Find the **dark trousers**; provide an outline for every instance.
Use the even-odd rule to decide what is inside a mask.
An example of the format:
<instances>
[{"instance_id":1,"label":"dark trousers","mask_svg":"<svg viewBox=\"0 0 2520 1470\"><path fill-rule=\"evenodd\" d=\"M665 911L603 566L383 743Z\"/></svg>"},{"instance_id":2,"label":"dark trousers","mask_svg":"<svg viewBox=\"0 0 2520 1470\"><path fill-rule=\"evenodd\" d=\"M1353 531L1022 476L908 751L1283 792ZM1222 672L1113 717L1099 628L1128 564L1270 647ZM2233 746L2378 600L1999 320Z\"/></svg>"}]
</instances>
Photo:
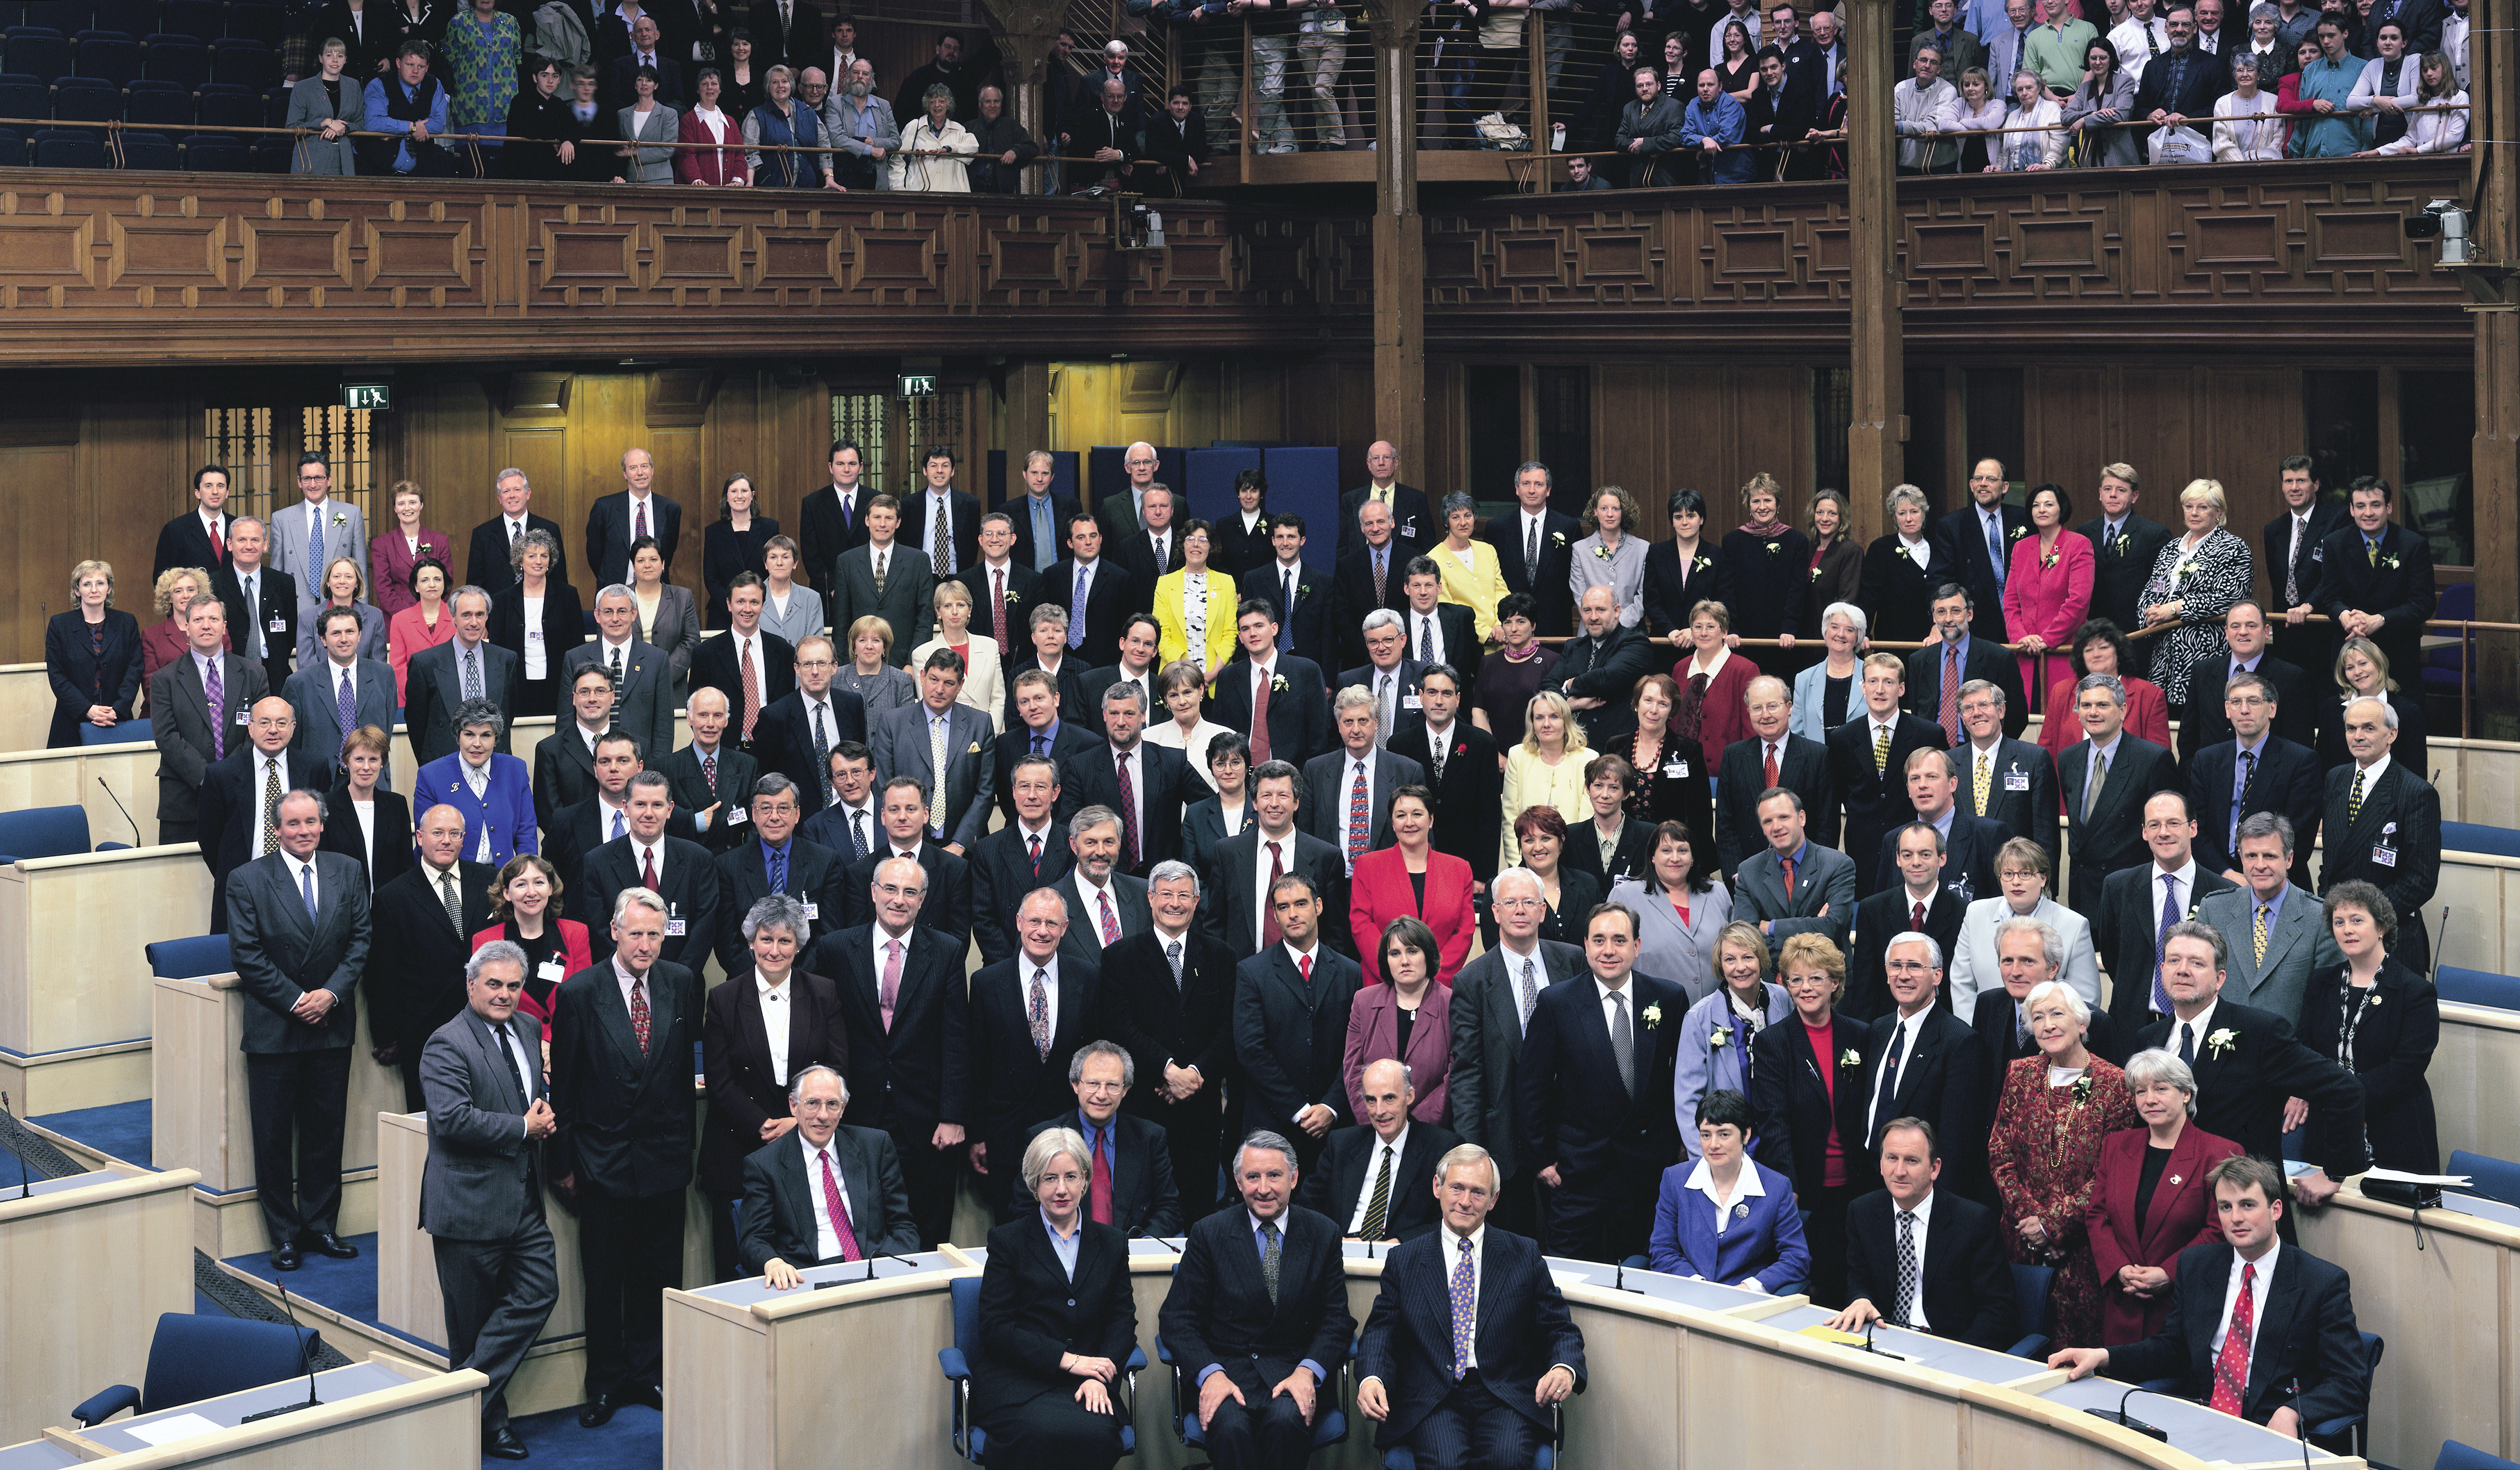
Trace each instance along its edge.
<instances>
[{"instance_id":1,"label":"dark trousers","mask_svg":"<svg viewBox=\"0 0 2520 1470\"><path fill-rule=\"evenodd\" d=\"M740 1236L737 1216L738 1201L709 1195L707 1201L711 1228L712 1277L715 1282L733 1281L742 1274L740 1258Z\"/></svg>"},{"instance_id":2,"label":"dark trousers","mask_svg":"<svg viewBox=\"0 0 2520 1470\"><path fill-rule=\"evenodd\" d=\"M932 1250L950 1235L958 1181L964 1151L960 1148L940 1150L932 1146L933 1125L915 1132L897 1127L891 1130L902 1168L912 1217L917 1225L923 1250Z\"/></svg>"},{"instance_id":3,"label":"dark trousers","mask_svg":"<svg viewBox=\"0 0 2520 1470\"><path fill-rule=\"evenodd\" d=\"M395 1066L401 1077L406 1102L406 1112L426 1112L427 1103L420 1080L420 1047L398 1046Z\"/></svg>"},{"instance_id":4,"label":"dark trousers","mask_svg":"<svg viewBox=\"0 0 2520 1470\"><path fill-rule=\"evenodd\" d=\"M983 1417L980 1425L987 1433L987 1455L990 1466L1017 1470L1107 1470L1123 1453L1119 1436L1128 1408L1123 1392L1113 1394L1115 1414L1090 1412L1065 1390L1050 1390L1023 1403L1004 1406Z\"/></svg>"},{"instance_id":5,"label":"dark trousers","mask_svg":"<svg viewBox=\"0 0 2520 1470\"><path fill-rule=\"evenodd\" d=\"M484 1433L494 1433L509 1423L505 1390L528 1349L539 1336L558 1299L556 1249L537 1192L509 1237L489 1240L431 1239L445 1312L450 1367L477 1369L490 1379L481 1413Z\"/></svg>"},{"instance_id":6,"label":"dark trousers","mask_svg":"<svg viewBox=\"0 0 2520 1470\"><path fill-rule=\"evenodd\" d=\"M1220 1191L1220 1172L1224 1155L1223 1115L1216 1082L1210 1081L1190 1101L1180 1104L1151 1101L1144 1114L1164 1129L1186 1228L1215 1210Z\"/></svg>"},{"instance_id":7,"label":"dark trousers","mask_svg":"<svg viewBox=\"0 0 2520 1470\"><path fill-rule=\"evenodd\" d=\"M161 821L159 824L159 844L170 844L195 841L198 823L193 821L173 822Z\"/></svg>"},{"instance_id":8,"label":"dark trousers","mask_svg":"<svg viewBox=\"0 0 2520 1470\"><path fill-rule=\"evenodd\" d=\"M1848 1248L1847 1209L1860 1188L1852 1184L1833 1187L1822 1186L1810 1191L1807 1206L1811 1215L1805 1225L1806 1242L1813 1264L1807 1290L1814 1303L1833 1309L1844 1307L1847 1300Z\"/></svg>"},{"instance_id":9,"label":"dark trousers","mask_svg":"<svg viewBox=\"0 0 2520 1470\"><path fill-rule=\"evenodd\" d=\"M612 1195L581 1177L577 1186L586 1322L586 1394L591 1398L656 1385L661 1367L661 1291L681 1288L686 1208L683 1189L644 1196Z\"/></svg>"},{"instance_id":10,"label":"dark trousers","mask_svg":"<svg viewBox=\"0 0 2520 1470\"><path fill-rule=\"evenodd\" d=\"M1474 1368L1461 1379L1440 1403L1430 1409L1407 1441L1420 1463L1472 1470L1528 1470L1534 1456L1533 1424L1487 1386L1480 1371Z\"/></svg>"},{"instance_id":11,"label":"dark trousers","mask_svg":"<svg viewBox=\"0 0 2520 1470\"><path fill-rule=\"evenodd\" d=\"M335 1233L341 1196L341 1161L350 1047L317 1050L246 1054L257 1194L272 1248L318 1233Z\"/></svg>"},{"instance_id":12,"label":"dark trousers","mask_svg":"<svg viewBox=\"0 0 2520 1470\"><path fill-rule=\"evenodd\" d=\"M1548 1254L1612 1264L1648 1250L1659 1172L1640 1166L1615 1164L1585 1176L1570 1178L1559 1188L1548 1191L1544 1244Z\"/></svg>"},{"instance_id":13,"label":"dark trousers","mask_svg":"<svg viewBox=\"0 0 2520 1470\"><path fill-rule=\"evenodd\" d=\"M1238 1403L1229 1397L1220 1403L1204 1434L1215 1470L1302 1470L1310 1457L1313 1427L1304 1420L1291 1396L1273 1396L1272 1389L1295 1369L1293 1363L1247 1359L1222 1367L1243 1394L1246 1403ZM1328 1400L1316 1397L1316 1413L1323 1411Z\"/></svg>"}]
</instances>

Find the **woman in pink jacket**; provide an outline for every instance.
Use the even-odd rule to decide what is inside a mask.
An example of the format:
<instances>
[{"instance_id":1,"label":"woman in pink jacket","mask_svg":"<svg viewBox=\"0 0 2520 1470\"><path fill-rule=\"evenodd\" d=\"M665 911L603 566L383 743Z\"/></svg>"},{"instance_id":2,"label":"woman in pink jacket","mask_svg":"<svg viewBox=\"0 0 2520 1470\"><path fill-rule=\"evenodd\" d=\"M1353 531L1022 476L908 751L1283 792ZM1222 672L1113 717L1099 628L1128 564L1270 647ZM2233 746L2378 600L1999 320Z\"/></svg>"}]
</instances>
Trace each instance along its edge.
<instances>
[{"instance_id":1,"label":"woman in pink jacket","mask_svg":"<svg viewBox=\"0 0 2520 1470\"><path fill-rule=\"evenodd\" d=\"M2021 689L2035 695L2068 672L2070 637L2090 610L2095 563L2094 549L2083 535L2066 528L2073 509L2066 491L2055 483L2042 483L2030 493L2028 507L2034 534L2014 543L2002 597L2007 641L2020 646Z\"/></svg>"}]
</instances>

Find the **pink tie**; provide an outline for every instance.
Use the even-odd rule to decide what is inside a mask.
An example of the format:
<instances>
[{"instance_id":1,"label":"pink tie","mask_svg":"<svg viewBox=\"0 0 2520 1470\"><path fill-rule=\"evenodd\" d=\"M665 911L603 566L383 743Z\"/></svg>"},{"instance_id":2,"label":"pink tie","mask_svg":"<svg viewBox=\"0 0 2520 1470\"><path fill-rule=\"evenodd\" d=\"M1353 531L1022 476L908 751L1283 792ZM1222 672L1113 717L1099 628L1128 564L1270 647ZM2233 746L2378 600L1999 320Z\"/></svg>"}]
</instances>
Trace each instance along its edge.
<instances>
[{"instance_id":1,"label":"pink tie","mask_svg":"<svg viewBox=\"0 0 2520 1470\"><path fill-rule=\"evenodd\" d=\"M1951 744L1958 744L1960 730L1958 701L1960 671L1957 645L1946 644L1946 666L1942 681L1940 721Z\"/></svg>"},{"instance_id":2,"label":"pink tie","mask_svg":"<svg viewBox=\"0 0 2520 1470\"><path fill-rule=\"evenodd\" d=\"M634 539L649 537L650 533L647 513L644 501L637 504L634 531Z\"/></svg>"},{"instance_id":3,"label":"pink tie","mask_svg":"<svg viewBox=\"0 0 2520 1470\"><path fill-rule=\"evenodd\" d=\"M827 1209L841 1249L841 1261L854 1262L862 1259L851 1220L839 1190L830 1154L826 1151L819 1154L823 1175L822 1183Z\"/></svg>"},{"instance_id":4,"label":"pink tie","mask_svg":"<svg viewBox=\"0 0 2520 1470\"><path fill-rule=\"evenodd\" d=\"M893 1023L901 974L901 946L898 940L890 940L887 944L887 961L879 986L879 1008L884 1029L888 1033Z\"/></svg>"},{"instance_id":5,"label":"pink tie","mask_svg":"<svg viewBox=\"0 0 2520 1470\"><path fill-rule=\"evenodd\" d=\"M1115 944L1122 938L1109 898L1107 889L1099 895L1101 911L1100 918L1102 943L1106 948Z\"/></svg>"}]
</instances>

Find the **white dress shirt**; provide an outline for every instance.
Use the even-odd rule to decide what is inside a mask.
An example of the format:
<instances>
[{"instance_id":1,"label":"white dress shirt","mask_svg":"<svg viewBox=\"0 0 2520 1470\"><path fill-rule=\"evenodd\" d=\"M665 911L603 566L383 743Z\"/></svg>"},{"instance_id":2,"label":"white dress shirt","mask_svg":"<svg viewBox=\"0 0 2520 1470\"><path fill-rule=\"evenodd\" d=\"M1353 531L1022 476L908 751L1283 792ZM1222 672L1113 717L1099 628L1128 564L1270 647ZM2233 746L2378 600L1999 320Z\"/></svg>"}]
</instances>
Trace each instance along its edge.
<instances>
[{"instance_id":1,"label":"white dress shirt","mask_svg":"<svg viewBox=\"0 0 2520 1470\"><path fill-rule=\"evenodd\" d=\"M2147 873L2146 880L2151 889L2149 911L2152 916L2155 934L2160 929L2167 893L2163 879L2165 875L2175 878L2181 918L2196 906L2197 899L2196 884L2198 876L2198 868L2192 857L2182 867L2165 874L2156 862Z\"/></svg>"},{"instance_id":2,"label":"white dress shirt","mask_svg":"<svg viewBox=\"0 0 2520 1470\"><path fill-rule=\"evenodd\" d=\"M371 873L371 886L373 895L374 882L373 875L375 864L375 801L371 799L366 801L352 800L352 805L355 817L361 826L362 846L366 866Z\"/></svg>"},{"instance_id":3,"label":"white dress shirt","mask_svg":"<svg viewBox=\"0 0 2520 1470\"><path fill-rule=\"evenodd\" d=\"M756 971L755 981L774 1081L784 1087L788 1081L788 1053L792 1024L792 1013L789 1002L792 985L789 980L774 985Z\"/></svg>"},{"instance_id":4,"label":"white dress shirt","mask_svg":"<svg viewBox=\"0 0 2520 1470\"><path fill-rule=\"evenodd\" d=\"M1898 1056L1900 1076L1914 1061L1921 1026L1935 1008L1929 1004L1911 1016L1894 1014L1897 1037L1883 1048L1882 1055L1885 1067L1894 1048ZM1874 1078L1870 1086L1871 1096L1868 1098L1867 1127L1868 1139L1875 1133L1882 1118L1883 1109L1896 1107L1896 1078L1893 1079L1892 1097L1884 1098L1881 1094L1879 1078Z\"/></svg>"},{"instance_id":5,"label":"white dress shirt","mask_svg":"<svg viewBox=\"0 0 2520 1470\"><path fill-rule=\"evenodd\" d=\"M1273 644L1267 650L1267 661L1250 659L1250 686L1254 704L1258 702L1260 690L1277 674L1274 666L1277 649Z\"/></svg>"},{"instance_id":6,"label":"white dress shirt","mask_svg":"<svg viewBox=\"0 0 2520 1470\"><path fill-rule=\"evenodd\" d=\"M2206 1055L2208 1040L2212 1034L2214 1015L2219 1006L2219 997L2189 1021L2183 1022L2174 1013L2167 1017L2169 1028L2161 1048L2180 1055L2182 1032L2185 1029L2189 1033L2192 1055L2200 1059Z\"/></svg>"},{"instance_id":7,"label":"white dress shirt","mask_svg":"<svg viewBox=\"0 0 2520 1470\"><path fill-rule=\"evenodd\" d=\"M1509 938L1500 935L1499 950L1506 971L1510 1007L1522 1032L1527 1035L1528 1022L1521 1009L1521 981L1524 963L1530 963L1535 994L1546 990L1553 983L1542 955L1536 933L1531 941L1532 948L1526 953L1516 953Z\"/></svg>"},{"instance_id":8,"label":"white dress shirt","mask_svg":"<svg viewBox=\"0 0 2520 1470\"><path fill-rule=\"evenodd\" d=\"M1407 652L1414 657L1420 648L1426 646L1424 640L1431 639L1432 657L1421 662L1451 662L1451 653L1445 642L1440 618L1436 612L1418 613L1414 609L1405 615L1409 621Z\"/></svg>"},{"instance_id":9,"label":"white dress shirt","mask_svg":"<svg viewBox=\"0 0 2520 1470\"><path fill-rule=\"evenodd\" d=\"M2220 1317L2209 1342L2209 1351L2218 1356L2230 1329L2232 1316L2242 1285L2246 1267L2255 1266L2248 1345L2250 1361L2254 1361L2255 1340L2266 1317L2267 1299L2281 1248L2280 1239L2270 1237L2265 1253L2253 1262L2246 1261L2234 1250Z\"/></svg>"},{"instance_id":10,"label":"white dress shirt","mask_svg":"<svg viewBox=\"0 0 2520 1470\"><path fill-rule=\"evenodd\" d=\"M829 1156L832 1179L840 1195L842 1207L854 1221L855 1211L844 1170L834 1151L828 1146L817 1148L799 1129L795 1135L804 1153L809 1196L816 1225L817 1261L836 1260L843 1255L840 1238L823 1188L823 1159Z\"/></svg>"},{"instance_id":11,"label":"white dress shirt","mask_svg":"<svg viewBox=\"0 0 2520 1470\"><path fill-rule=\"evenodd\" d=\"M1361 1236L1373 1191L1375 1180L1387 1155L1392 1173L1393 1198L1386 1200L1385 1228L1388 1232L1390 1206L1397 1203L1397 1195L1402 1180L1400 1172L1410 1129L1410 1122L1404 1114L1403 1125L1399 1134L1387 1142L1376 1136L1372 1151L1369 1156L1361 1189L1346 1227L1349 1236Z\"/></svg>"},{"instance_id":12,"label":"white dress shirt","mask_svg":"<svg viewBox=\"0 0 2520 1470\"><path fill-rule=\"evenodd\" d=\"M2357 767L2357 773L2362 780L2363 800L2369 800L2391 762L2388 754L2384 753L2367 767ZM2354 778L2349 776L2347 788L2350 797Z\"/></svg>"},{"instance_id":13,"label":"white dress shirt","mask_svg":"<svg viewBox=\"0 0 2520 1470\"><path fill-rule=\"evenodd\" d=\"M931 549L937 536L937 526L942 523L948 546L949 560L952 555L953 526L950 485L946 491L929 490L925 495L927 506L927 521L925 534ZM950 565L932 567L934 575L940 579L954 574L960 568Z\"/></svg>"},{"instance_id":14,"label":"white dress shirt","mask_svg":"<svg viewBox=\"0 0 2520 1470\"><path fill-rule=\"evenodd\" d=\"M1700 1156L1684 1182L1684 1188L1700 1192L1714 1205L1716 1213L1715 1232L1719 1239L1733 1219L1732 1208L1736 1202L1752 1197L1765 1197L1755 1165L1745 1157L1740 1162L1732 1186L1729 1190L1719 1186L1706 1160Z\"/></svg>"}]
</instances>

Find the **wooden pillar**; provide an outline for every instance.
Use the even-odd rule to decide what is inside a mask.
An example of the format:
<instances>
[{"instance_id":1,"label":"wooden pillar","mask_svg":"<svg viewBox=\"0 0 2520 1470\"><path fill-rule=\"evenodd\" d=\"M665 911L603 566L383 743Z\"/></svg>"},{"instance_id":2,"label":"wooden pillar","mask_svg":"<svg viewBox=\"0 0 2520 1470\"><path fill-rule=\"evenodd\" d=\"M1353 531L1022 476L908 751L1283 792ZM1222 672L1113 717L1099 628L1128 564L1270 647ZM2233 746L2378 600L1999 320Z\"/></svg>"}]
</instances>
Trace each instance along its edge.
<instances>
[{"instance_id":1,"label":"wooden pillar","mask_svg":"<svg viewBox=\"0 0 2520 1470\"><path fill-rule=\"evenodd\" d=\"M1902 316L1905 291L1898 252L1901 237L1895 175L1895 139L1885 114L1897 76L1893 57L1894 0L1846 0L1848 124L1848 255L1851 267L1851 422L1848 427L1848 475L1854 534L1865 543L1885 532L1884 497L1903 478L1906 419L1903 398Z\"/></svg>"},{"instance_id":2,"label":"wooden pillar","mask_svg":"<svg viewBox=\"0 0 2520 1470\"><path fill-rule=\"evenodd\" d=\"M2471 450L2478 620L2520 621L2520 305L2512 276L2499 275L2498 301L2473 307L2476 422ZM2502 23L2506 6L2520 16L2520 0L2475 0L2470 46L2470 137L2496 139L2520 122L2520 44ZM2520 156L2510 147L2485 147L2473 152L2471 253L2481 264L2520 267ZM2519 734L2510 711L2520 707L2520 659L2514 659L2514 635L2481 636L2474 664L2473 716L2477 735L2509 740Z\"/></svg>"},{"instance_id":3,"label":"wooden pillar","mask_svg":"<svg viewBox=\"0 0 2520 1470\"><path fill-rule=\"evenodd\" d=\"M1048 115L1047 66L1065 13L1065 6L1045 4L1038 0L984 0L985 7L998 27L1003 69L1012 94L1007 100L1009 112L1050 153L1055 153L1056 119ZM1040 179L1027 178L1027 193L1040 188Z\"/></svg>"},{"instance_id":4,"label":"wooden pillar","mask_svg":"<svg viewBox=\"0 0 2520 1470\"><path fill-rule=\"evenodd\" d=\"M1024 457L1034 449L1051 449L1050 397L1051 379L1050 364L1045 360L1027 358L1009 363L1004 373L1002 443L1007 459L1007 491L1010 499L1019 492Z\"/></svg>"},{"instance_id":5,"label":"wooden pillar","mask_svg":"<svg viewBox=\"0 0 2520 1470\"><path fill-rule=\"evenodd\" d=\"M1374 420L1376 436L1395 445L1404 473L1424 473L1424 222L1418 211L1416 128L1415 49L1421 8L1408 0L1368 0L1375 62L1376 202L1372 241L1373 289Z\"/></svg>"}]
</instances>

